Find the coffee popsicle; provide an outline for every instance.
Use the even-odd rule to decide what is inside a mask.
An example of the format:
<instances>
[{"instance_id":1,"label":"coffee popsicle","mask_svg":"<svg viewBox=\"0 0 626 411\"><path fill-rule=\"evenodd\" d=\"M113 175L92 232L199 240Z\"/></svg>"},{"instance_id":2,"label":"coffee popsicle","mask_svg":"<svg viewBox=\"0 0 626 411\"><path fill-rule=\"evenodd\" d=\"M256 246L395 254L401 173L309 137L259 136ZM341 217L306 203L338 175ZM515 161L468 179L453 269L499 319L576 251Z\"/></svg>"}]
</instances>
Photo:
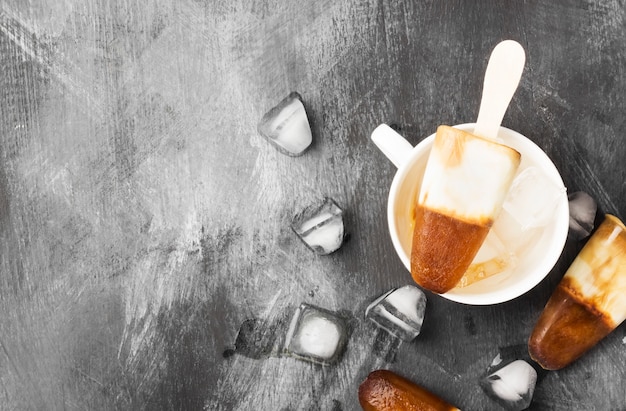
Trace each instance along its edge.
<instances>
[{"instance_id":1,"label":"coffee popsicle","mask_svg":"<svg viewBox=\"0 0 626 411\"><path fill-rule=\"evenodd\" d=\"M426 168L416 205L411 257L411 273L414 280L423 287L438 293L445 293L454 287L462 277L476 255L503 203L521 160L521 154L513 148L452 127L442 125L438 127Z\"/></svg>"},{"instance_id":2,"label":"coffee popsicle","mask_svg":"<svg viewBox=\"0 0 626 411\"><path fill-rule=\"evenodd\" d=\"M377 370L370 373L366 379L359 387L358 396L360 404L364 411L397 411L401 410L410 411L458 411L460 410L422 387L388 370Z\"/></svg>"},{"instance_id":3,"label":"coffee popsicle","mask_svg":"<svg viewBox=\"0 0 626 411\"><path fill-rule=\"evenodd\" d=\"M623 322L626 318L626 231L626 227L617 217L607 214L604 220L574 260L548 301L529 339L528 347L531 358L545 369L558 370L570 364L584 354Z\"/></svg>"},{"instance_id":4,"label":"coffee popsicle","mask_svg":"<svg viewBox=\"0 0 626 411\"><path fill-rule=\"evenodd\" d=\"M472 134L445 125L438 128L429 157L417 202L411 254L411 274L416 282L426 288L438 293L446 293L458 283L476 255L502 205L520 162L520 152L498 142L498 131L505 112L519 83L525 62L525 52L520 44L512 40L505 40L496 45L490 56L485 75L482 97L476 124Z\"/></svg>"}]
</instances>

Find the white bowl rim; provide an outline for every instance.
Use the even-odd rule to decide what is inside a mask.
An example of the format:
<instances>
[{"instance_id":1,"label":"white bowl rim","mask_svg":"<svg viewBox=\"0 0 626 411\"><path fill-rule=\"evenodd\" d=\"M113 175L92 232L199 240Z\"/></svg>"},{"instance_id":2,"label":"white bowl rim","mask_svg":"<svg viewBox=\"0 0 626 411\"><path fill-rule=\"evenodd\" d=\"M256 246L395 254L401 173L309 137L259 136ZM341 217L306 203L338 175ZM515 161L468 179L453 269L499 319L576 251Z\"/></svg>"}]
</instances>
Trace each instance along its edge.
<instances>
[{"instance_id":1,"label":"white bowl rim","mask_svg":"<svg viewBox=\"0 0 626 411\"><path fill-rule=\"evenodd\" d=\"M506 288L478 294L459 293L454 290L439 295L449 300L470 305L494 305L512 300L528 292L543 280L554 267L560 257L566 242L569 229L569 212L567 194L564 190L557 206L559 210L556 214L557 219L554 239L541 262L532 275L525 276L521 281L517 282L515 287L510 286ZM399 238L394 215L394 201L401 182L410 169L410 164L430 149L435 135L434 133L417 143L410 154L404 166L397 170L390 188L387 207L387 218L393 245L404 266L410 271L410 259L404 252ZM531 140L520 133L503 126L500 127L511 137L524 142L531 150L535 150L542 160L548 171L556 181L565 187L561 175L552 161L544 151ZM468 131L472 131L476 123L463 123L452 127Z\"/></svg>"}]
</instances>

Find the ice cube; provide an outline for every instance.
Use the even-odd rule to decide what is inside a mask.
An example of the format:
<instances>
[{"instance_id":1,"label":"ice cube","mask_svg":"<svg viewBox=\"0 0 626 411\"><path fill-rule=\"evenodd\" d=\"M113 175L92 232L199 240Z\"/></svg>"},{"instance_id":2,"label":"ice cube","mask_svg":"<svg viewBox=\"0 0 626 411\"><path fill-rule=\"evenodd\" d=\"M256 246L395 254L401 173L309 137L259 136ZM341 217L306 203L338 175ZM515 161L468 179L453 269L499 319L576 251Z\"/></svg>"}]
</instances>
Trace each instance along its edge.
<instances>
[{"instance_id":1,"label":"ice cube","mask_svg":"<svg viewBox=\"0 0 626 411\"><path fill-rule=\"evenodd\" d=\"M420 332L422 325L425 312L426 302L426 295L418 288L411 285L406 285L404 287L393 289L384 294L371 303L367 308L365 312L365 317L374 323L379 327L398 338L407 341L413 340Z\"/></svg>"},{"instance_id":2,"label":"ice cube","mask_svg":"<svg viewBox=\"0 0 626 411\"><path fill-rule=\"evenodd\" d=\"M314 251L322 255L330 254L340 248L344 240L344 234L343 211L331 198L326 198L320 203L311 205L303 210L294 217L291 227L294 231L305 244Z\"/></svg>"},{"instance_id":3,"label":"ice cube","mask_svg":"<svg viewBox=\"0 0 626 411\"><path fill-rule=\"evenodd\" d=\"M503 207L521 226L523 230L538 227L542 227L548 224L554 215L560 197L567 189L555 183L536 167L530 166L521 171L515 178L504 202Z\"/></svg>"},{"instance_id":4,"label":"ice cube","mask_svg":"<svg viewBox=\"0 0 626 411\"><path fill-rule=\"evenodd\" d=\"M343 353L347 340L347 326L344 320L338 315L330 311L304 303L296 310L288 330L283 351L284 354L302 360L325 365L337 362Z\"/></svg>"},{"instance_id":5,"label":"ice cube","mask_svg":"<svg viewBox=\"0 0 626 411\"><path fill-rule=\"evenodd\" d=\"M507 250L519 257L519 256L528 251L536 244L542 232L542 227L524 228L518 221L509 211L502 209L492 226L491 231L495 233Z\"/></svg>"},{"instance_id":6,"label":"ice cube","mask_svg":"<svg viewBox=\"0 0 626 411\"><path fill-rule=\"evenodd\" d=\"M577 240L581 240L589 236L594 227L595 219L597 211L597 205L595 200L588 194L582 191L578 191L568 195L570 220L569 221L570 235Z\"/></svg>"},{"instance_id":7,"label":"ice cube","mask_svg":"<svg viewBox=\"0 0 626 411\"><path fill-rule=\"evenodd\" d=\"M462 288L495 275L510 272L516 267L517 261L516 255L511 249L507 248L499 237L496 231L491 229L469 268L456 286L458 288Z\"/></svg>"},{"instance_id":8,"label":"ice cube","mask_svg":"<svg viewBox=\"0 0 626 411\"><path fill-rule=\"evenodd\" d=\"M507 249L502 241L494 230L490 230L482 245L474 259L473 262L482 262L494 259L508 252Z\"/></svg>"},{"instance_id":9,"label":"ice cube","mask_svg":"<svg viewBox=\"0 0 626 411\"><path fill-rule=\"evenodd\" d=\"M514 411L527 409L530 405L538 379L541 375L537 372L544 373L529 357L526 345L518 345L514 346L502 348L498 354L488 367L480 382L480 385L486 394L505 409Z\"/></svg>"},{"instance_id":10,"label":"ice cube","mask_svg":"<svg viewBox=\"0 0 626 411\"><path fill-rule=\"evenodd\" d=\"M534 392L537 376L535 369L524 360L515 360L492 374L487 378L491 395L505 408L509 410L523 410L529 407Z\"/></svg>"},{"instance_id":11,"label":"ice cube","mask_svg":"<svg viewBox=\"0 0 626 411\"><path fill-rule=\"evenodd\" d=\"M283 153L292 156L297 156L302 155L307 148L311 145L312 139L312 134L308 118L300 95L296 92L292 92L277 105L268 111L262 118L257 126L258 132Z\"/></svg>"}]
</instances>

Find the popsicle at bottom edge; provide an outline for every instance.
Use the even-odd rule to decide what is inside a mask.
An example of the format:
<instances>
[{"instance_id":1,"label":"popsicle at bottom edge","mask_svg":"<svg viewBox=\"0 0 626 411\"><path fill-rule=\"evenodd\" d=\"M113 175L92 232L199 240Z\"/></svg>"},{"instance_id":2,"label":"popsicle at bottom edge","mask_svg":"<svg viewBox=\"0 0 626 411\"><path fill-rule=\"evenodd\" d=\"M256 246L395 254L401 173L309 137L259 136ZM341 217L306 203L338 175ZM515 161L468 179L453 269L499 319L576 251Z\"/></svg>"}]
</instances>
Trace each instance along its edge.
<instances>
[{"instance_id":1,"label":"popsicle at bottom edge","mask_svg":"<svg viewBox=\"0 0 626 411\"><path fill-rule=\"evenodd\" d=\"M459 411L459 409L422 387L388 370L375 370L369 374L367 378L360 384L358 394L360 404L364 411Z\"/></svg>"}]
</instances>

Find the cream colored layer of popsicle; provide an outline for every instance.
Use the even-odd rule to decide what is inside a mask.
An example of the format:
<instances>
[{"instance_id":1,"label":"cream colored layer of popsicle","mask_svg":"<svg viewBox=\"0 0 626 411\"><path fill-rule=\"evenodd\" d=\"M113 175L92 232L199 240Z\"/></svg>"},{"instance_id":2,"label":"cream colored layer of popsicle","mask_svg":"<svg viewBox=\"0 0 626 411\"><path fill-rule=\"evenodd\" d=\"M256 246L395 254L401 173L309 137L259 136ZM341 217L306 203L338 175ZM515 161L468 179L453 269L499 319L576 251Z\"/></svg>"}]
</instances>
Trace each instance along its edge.
<instances>
[{"instance_id":1,"label":"cream colored layer of popsicle","mask_svg":"<svg viewBox=\"0 0 626 411\"><path fill-rule=\"evenodd\" d=\"M428 161L417 202L426 208L465 222L482 225L491 223L500 209L520 162L520 153L505 145L479 137L464 131L447 126L439 126Z\"/></svg>"},{"instance_id":2,"label":"cream colored layer of popsicle","mask_svg":"<svg viewBox=\"0 0 626 411\"><path fill-rule=\"evenodd\" d=\"M612 320L614 329L626 319L626 259L622 256L626 255L626 228L620 220L610 214L605 217L612 220L614 224L600 226L598 231L605 230L605 233L600 232L593 236L579 254L565 274L564 279L569 279L569 288L585 303L604 315L608 319Z\"/></svg>"}]
</instances>

